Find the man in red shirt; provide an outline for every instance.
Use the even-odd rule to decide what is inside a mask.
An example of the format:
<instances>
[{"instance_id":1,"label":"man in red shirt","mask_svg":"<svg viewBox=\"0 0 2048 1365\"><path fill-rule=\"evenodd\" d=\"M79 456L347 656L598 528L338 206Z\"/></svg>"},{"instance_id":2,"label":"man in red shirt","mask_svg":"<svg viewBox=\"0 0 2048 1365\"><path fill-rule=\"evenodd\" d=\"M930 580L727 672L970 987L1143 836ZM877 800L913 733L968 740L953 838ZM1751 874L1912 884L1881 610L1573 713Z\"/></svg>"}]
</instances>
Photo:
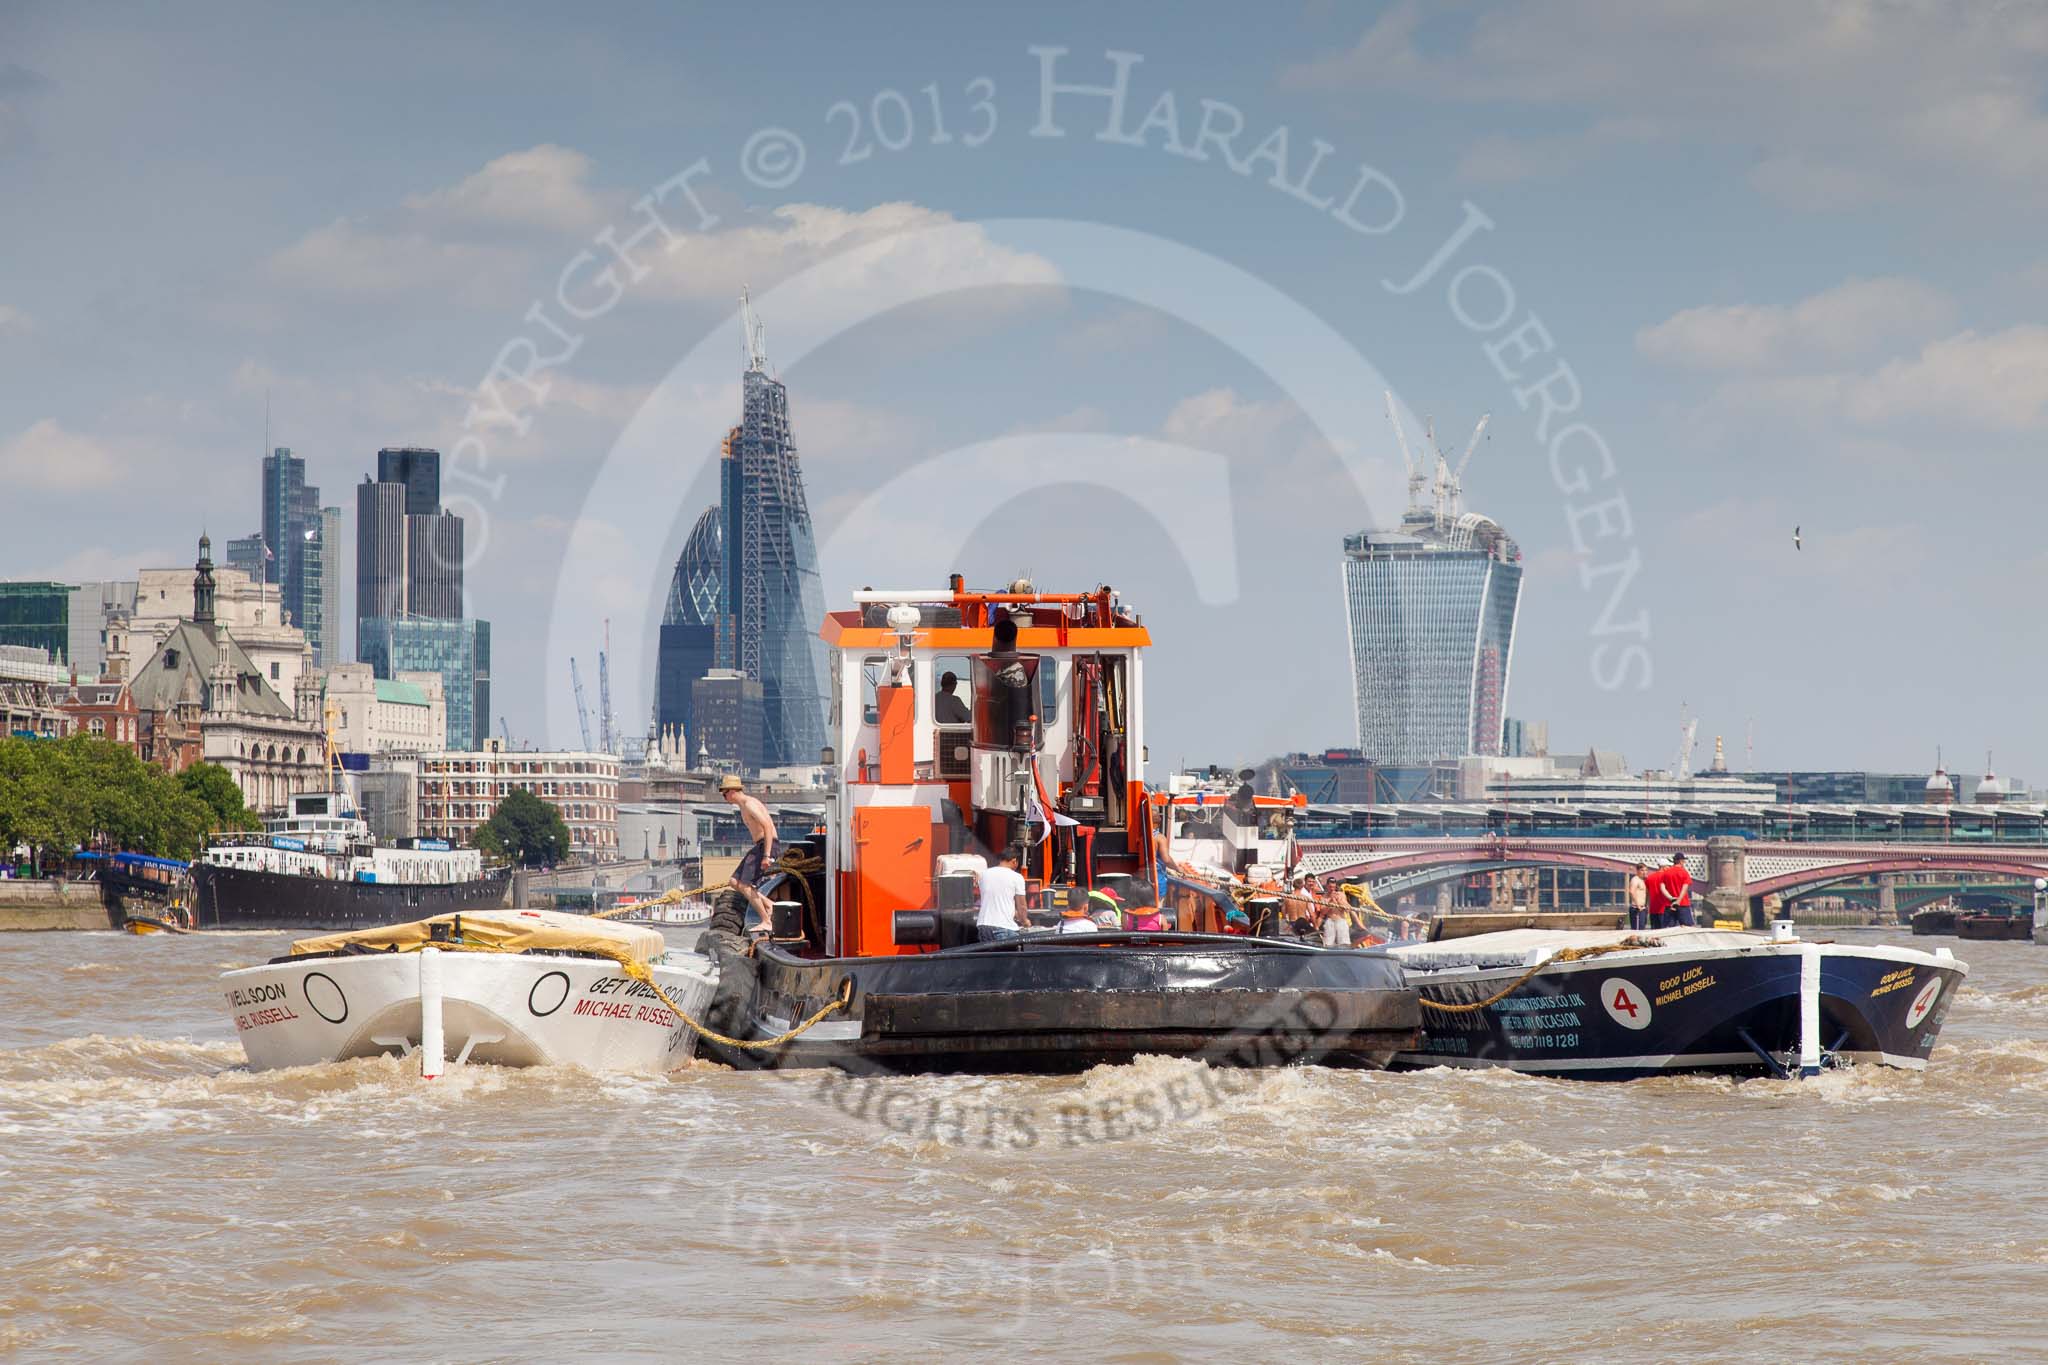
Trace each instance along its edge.
<instances>
[{"instance_id":1,"label":"man in red shirt","mask_svg":"<svg viewBox=\"0 0 2048 1365\"><path fill-rule=\"evenodd\" d=\"M1643 878L1646 894L1647 925L1650 930L1658 930L1666 927L1666 915L1672 899L1666 879L1670 870L1668 866L1644 874Z\"/></svg>"},{"instance_id":2,"label":"man in red shirt","mask_svg":"<svg viewBox=\"0 0 2048 1365\"><path fill-rule=\"evenodd\" d=\"M1666 923L1673 926L1692 926L1696 924L1690 889L1692 880L1682 853L1674 853L1668 866L1654 875L1667 903Z\"/></svg>"}]
</instances>

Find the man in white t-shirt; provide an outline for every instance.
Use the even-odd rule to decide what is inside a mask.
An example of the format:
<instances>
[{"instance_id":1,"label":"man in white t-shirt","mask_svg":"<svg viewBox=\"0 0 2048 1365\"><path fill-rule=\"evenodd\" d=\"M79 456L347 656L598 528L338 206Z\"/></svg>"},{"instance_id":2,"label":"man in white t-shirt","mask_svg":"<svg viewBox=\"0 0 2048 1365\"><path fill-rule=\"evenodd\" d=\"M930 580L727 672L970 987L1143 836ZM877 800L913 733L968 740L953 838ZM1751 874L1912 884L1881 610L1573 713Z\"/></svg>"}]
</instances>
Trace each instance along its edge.
<instances>
[{"instance_id":1,"label":"man in white t-shirt","mask_svg":"<svg viewBox=\"0 0 2048 1365\"><path fill-rule=\"evenodd\" d=\"M1012 845L1001 853L998 864L978 873L980 903L976 923L978 941L985 942L1014 938L1031 925L1025 905L1027 885L1020 871L1018 850Z\"/></svg>"}]
</instances>

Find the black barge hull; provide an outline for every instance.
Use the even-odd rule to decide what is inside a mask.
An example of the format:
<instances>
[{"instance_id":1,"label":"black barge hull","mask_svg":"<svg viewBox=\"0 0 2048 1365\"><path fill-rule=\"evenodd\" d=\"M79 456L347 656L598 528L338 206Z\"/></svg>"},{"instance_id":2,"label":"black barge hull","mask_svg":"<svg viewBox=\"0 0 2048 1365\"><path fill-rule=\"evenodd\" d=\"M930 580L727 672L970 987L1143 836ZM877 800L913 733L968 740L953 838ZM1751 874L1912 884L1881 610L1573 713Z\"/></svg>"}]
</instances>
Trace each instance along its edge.
<instances>
[{"instance_id":1,"label":"black barge hull","mask_svg":"<svg viewBox=\"0 0 2048 1365\"><path fill-rule=\"evenodd\" d=\"M765 944L750 955L725 934L706 934L701 947L719 962L721 985L710 1016L713 1027L742 1041L777 1037L842 995L848 1003L801 1037L768 1049L738 1049L707 1040L700 1050L717 1061L744 1068L833 1067L859 1073L1070 1073L1149 1055L1196 1058L1217 1066L1264 1067L1304 1064L1376 1069L1421 1042L1419 1005L1396 963L1382 954L1204 935L1049 935L886 958L805 959Z\"/></svg>"},{"instance_id":2,"label":"black barge hull","mask_svg":"<svg viewBox=\"0 0 2048 1365\"><path fill-rule=\"evenodd\" d=\"M1802 952L1796 949L1757 948L1589 958L1543 971L1498 1001L1452 1014L1429 1005L1465 1006L1488 1000L1527 969L1491 968L1409 975L1423 996L1426 1039L1421 1049L1397 1056L1394 1067L1481 1066L1583 1079L1625 1080L1675 1072L1783 1077L1801 1069ZM1820 1064L1865 1063L1922 1070L1967 968L1952 958L1813 944L1817 975Z\"/></svg>"},{"instance_id":3,"label":"black barge hull","mask_svg":"<svg viewBox=\"0 0 2048 1365\"><path fill-rule=\"evenodd\" d=\"M467 882L432 885L335 881L199 862L192 865L192 913L199 929L342 930L377 926L444 913L503 907L510 879L502 873Z\"/></svg>"}]
</instances>

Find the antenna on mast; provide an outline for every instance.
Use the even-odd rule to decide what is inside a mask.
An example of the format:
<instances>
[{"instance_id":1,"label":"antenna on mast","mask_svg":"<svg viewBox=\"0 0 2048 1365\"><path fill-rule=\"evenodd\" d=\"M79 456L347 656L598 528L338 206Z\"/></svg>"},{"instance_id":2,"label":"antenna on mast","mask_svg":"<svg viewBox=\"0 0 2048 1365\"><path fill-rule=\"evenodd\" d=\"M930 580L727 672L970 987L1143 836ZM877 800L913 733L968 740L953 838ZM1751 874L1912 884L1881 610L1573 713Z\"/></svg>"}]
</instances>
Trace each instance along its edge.
<instances>
[{"instance_id":1,"label":"antenna on mast","mask_svg":"<svg viewBox=\"0 0 2048 1365\"><path fill-rule=\"evenodd\" d=\"M743 285L741 301L743 328L749 371L767 373L764 339L764 326L752 308L749 288Z\"/></svg>"}]
</instances>

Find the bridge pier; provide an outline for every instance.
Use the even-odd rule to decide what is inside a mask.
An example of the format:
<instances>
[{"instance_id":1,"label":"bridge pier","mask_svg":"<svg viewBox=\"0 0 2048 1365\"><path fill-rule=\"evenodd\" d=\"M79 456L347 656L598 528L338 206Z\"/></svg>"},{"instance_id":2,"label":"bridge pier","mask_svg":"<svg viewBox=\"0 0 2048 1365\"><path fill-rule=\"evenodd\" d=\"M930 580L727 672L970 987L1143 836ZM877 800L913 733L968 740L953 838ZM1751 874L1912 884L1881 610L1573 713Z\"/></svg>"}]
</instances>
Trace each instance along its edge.
<instances>
[{"instance_id":1,"label":"bridge pier","mask_svg":"<svg viewBox=\"0 0 2048 1365\"><path fill-rule=\"evenodd\" d=\"M1709 921L1727 919L1740 921L1761 929L1760 909L1753 906L1747 891L1746 858L1747 840L1739 836L1713 836L1706 841L1707 851L1708 890L1705 897L1710 910Z\"/></svg>"},{"instance_id":2,"label":"bridge pier","mask_svg":"<svg viewBox=\"0 0 2048 1365\"><path fill-rule=\"evenodd\" d=\"M1895 926L1900 923L1896 894L1898 878L1895 874L1880 874L1877 878L1878 904L1878 922L1885 926Z\"/></svg>"}]
</instances>

